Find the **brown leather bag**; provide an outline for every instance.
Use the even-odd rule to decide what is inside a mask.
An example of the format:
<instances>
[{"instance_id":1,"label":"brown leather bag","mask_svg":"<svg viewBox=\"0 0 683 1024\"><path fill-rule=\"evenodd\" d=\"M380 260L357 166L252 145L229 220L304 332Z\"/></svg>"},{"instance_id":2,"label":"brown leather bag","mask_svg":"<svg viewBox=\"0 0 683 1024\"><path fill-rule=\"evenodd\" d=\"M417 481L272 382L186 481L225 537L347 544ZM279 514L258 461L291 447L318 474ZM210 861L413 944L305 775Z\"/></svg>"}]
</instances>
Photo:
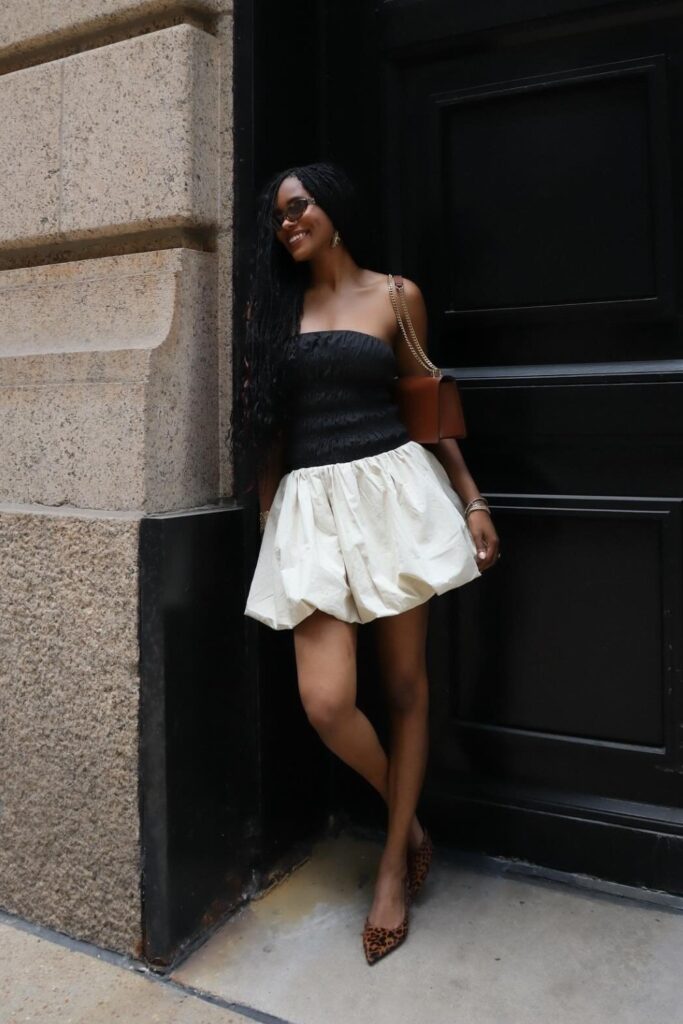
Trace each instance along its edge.
<instances>
[{"instance_id":1,"label":"brown leather bag","mask_svg":"<svg viewBox=\"0 0 683 1024\"><path fill-rule=\"evenodd\" d=\"M436 443L440 438L447 437L462 438L466 436L465 420L456 380L452 375L445 374L429 360L419 344L407 307L402 276L388 274L389 292L399 326L406 342L420 365L429 371L429 375L407 375L397 378L395 392L401 417L412 440L422 443ZM396 297L398 293L403 311L402 317ZM408 336L403 319L407 322L412 338Z\"/></svg>"}]
</instances>

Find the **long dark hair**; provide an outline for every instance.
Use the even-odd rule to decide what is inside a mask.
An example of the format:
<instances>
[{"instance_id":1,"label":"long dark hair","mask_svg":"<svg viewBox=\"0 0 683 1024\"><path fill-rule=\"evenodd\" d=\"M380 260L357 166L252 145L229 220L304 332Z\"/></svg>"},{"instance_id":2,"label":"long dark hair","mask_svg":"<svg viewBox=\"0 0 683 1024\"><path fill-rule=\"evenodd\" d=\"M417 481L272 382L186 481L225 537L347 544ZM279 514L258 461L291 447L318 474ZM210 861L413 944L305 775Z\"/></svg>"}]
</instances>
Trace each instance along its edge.
<instances>
[{"instance_id":1,"label":"long dark hair","mask_svg":"<svg viewBox=\"0 0 683 1024\"><path fill-rule=\"evenodd\" d=\"M357 192L347 172L338 164L327 160L285 169L272 177L258 195L255 237L250 258L250 291L245 312L238 322L233 353L234 397L230 420L230 431L237 474L247 491L254 489L258 473L263 467L271 444L283 430L286 414L282 377L282 370L292 338L298 333L303 310L304 294L310 280L310 267L308 261L296 263L276 236L270 221L278 191L284 179L291 176L296 177L326 213L356 260L362 247L359 231L360 218Z\"/></svg>"}]
</instances>

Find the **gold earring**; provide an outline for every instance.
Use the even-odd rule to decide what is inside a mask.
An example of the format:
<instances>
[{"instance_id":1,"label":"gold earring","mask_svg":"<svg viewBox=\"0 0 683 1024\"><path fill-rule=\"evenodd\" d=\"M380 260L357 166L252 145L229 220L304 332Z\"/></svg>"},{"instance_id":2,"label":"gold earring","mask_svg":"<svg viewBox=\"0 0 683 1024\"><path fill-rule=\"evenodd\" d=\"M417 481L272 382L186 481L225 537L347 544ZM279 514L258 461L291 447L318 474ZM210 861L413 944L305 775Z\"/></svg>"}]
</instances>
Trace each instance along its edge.
<instances>
[{"instance_id":1,"label":"gold earring","mask_svg":"<svg viewBox=\"0 0 683 1024\"><path fill-rule=\"evenodd\" d=\"M331 247L336 247L339 243L341 241L341 237L339 231L335 230L334 234L333 234L331 243Z\"/></svg>"}]
</instances>

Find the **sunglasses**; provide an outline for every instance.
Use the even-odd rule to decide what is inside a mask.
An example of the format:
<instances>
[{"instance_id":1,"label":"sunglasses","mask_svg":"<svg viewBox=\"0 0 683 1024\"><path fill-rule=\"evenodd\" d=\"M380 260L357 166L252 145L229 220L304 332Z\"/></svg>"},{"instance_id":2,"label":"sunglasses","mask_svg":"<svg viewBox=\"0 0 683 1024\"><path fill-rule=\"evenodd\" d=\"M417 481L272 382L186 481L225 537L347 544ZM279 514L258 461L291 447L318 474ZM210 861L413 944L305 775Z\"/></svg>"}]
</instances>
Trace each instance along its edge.
<instances>
[{"instance_id":1,"label":"sunglasses","mask_svg":"<svg viewBox=\"0 0 683 1024\"><path fill-rule=\"evenodd\" d=\"M288 201L285 206L284 211L273 211L271 219L274 230L279 231L282 227L285 219L294 222L298 221L302 216L306 210L309 204L315 204L316 200L311 197L296 197Z\"/></svg>"}]
</instances>

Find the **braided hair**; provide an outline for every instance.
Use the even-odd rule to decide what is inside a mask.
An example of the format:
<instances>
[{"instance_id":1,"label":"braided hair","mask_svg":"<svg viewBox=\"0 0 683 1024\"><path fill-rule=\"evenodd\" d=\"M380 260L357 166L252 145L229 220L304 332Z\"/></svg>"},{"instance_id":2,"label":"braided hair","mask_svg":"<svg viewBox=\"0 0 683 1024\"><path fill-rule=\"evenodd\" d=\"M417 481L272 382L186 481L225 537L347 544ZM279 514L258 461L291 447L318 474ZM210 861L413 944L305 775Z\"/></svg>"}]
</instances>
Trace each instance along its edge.
<instances>
[{"instance_id":1,"label":"braided hair","mask_svg":"<svg viewBox=\"0 0 683 1024\"><path fill-rule=\"evenodd\" d=\"M310 282L310 262L293 260L274 232L271 219L279 189L285 178L296 177L327 214L355 259L360 249L358 200L355 187L344 169L336 163L322 161L284 169L272 177L258 195L255 237L250 257L250 291L244 316L236 333L233 360L235 383L230 429L238 479L244 480L247 492L255 487L259 471L264 467L270 445L282 432L286 414L282 372L288 349L298 331L303 311L304 294Z\"/></svg>"}]
</instances>

